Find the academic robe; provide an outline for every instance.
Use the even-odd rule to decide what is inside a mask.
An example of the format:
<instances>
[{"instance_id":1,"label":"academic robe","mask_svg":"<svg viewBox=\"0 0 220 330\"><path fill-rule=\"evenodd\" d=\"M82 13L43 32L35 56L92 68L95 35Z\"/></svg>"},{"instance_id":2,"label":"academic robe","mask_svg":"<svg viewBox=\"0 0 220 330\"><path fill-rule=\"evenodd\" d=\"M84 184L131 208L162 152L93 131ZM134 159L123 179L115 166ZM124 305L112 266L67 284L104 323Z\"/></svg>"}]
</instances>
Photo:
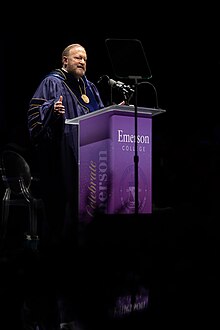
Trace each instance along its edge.
<instances>
[{"instance_id":1,"label":"academic robe","mask_svg":"<svg viewBox=\"0 0 220 330\"><path fill-rule=\"evenodd\" d=\"M49 237L57 241L61 240L65 242L69 242L74 241L77 230L78 179L77 148L77 142L75 138L74 125L69 125L65 124L65 119L71 119L102 108L104 107L97 87L84 76L78 81L70 74L61 69L56 69L44 78L38 87L30 101L28 113L28 126L31 140L35 151L36 151L41 185L41 193L45 201L47 218L47 230ZM57 102L61 94L63 97L63 104L65 107L65 115L54 114L54 102ZM85 93L89 98L90 102L86 104L81 97L81 93Z\"/></svg>"}]
</instances>

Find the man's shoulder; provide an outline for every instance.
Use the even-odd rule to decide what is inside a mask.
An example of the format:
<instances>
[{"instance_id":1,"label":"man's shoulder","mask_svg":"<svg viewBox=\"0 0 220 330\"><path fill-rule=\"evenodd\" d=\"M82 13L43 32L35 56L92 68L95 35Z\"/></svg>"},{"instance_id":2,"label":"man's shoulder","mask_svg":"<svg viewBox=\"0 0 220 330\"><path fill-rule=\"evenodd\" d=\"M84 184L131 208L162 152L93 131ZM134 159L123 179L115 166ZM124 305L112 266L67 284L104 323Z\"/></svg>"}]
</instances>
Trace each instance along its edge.
<instances>
[{"instance_id":1,"label":"man's shoulder","mask_svg":"<svg viewBox=\"0 0 220 330\"><path fill-rule=\"evenodd\" d=\"M54 69L56 70L52 70L45 78L49 78L54 77L64 81L66 78L65 74L64 73L61 69Z\"/></svg>"}]
</instances>

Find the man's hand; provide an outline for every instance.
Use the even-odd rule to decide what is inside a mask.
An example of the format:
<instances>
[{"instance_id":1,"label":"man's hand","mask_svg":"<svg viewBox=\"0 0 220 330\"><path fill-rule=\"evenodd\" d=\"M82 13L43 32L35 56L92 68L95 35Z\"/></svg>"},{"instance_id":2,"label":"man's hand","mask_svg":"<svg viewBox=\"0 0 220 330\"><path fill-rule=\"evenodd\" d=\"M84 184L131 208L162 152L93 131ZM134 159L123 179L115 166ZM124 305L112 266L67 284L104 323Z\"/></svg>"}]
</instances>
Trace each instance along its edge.
<instances>
[{"instance_id":1,"label":"man's hand","mask_svg":"<svg viewBox=\"0 0 220 330\"><path fill-rule=\"evenodd\" d=\"M58 114L64 114L65 112L65 108L62 103L63 97L62 95L60 96L58 101L54 103L54 112Z\"/></svg>"}]
</instances>

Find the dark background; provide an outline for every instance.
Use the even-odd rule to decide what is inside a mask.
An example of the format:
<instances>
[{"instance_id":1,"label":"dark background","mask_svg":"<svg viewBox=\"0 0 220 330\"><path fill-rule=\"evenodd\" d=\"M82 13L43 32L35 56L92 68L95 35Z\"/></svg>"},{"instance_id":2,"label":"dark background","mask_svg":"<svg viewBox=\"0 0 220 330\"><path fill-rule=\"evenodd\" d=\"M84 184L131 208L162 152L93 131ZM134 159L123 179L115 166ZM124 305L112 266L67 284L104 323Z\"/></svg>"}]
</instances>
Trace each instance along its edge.
<instances>
[{"instance_id":1,"label":"dark background","mask_svg":"<svg viewBox=\"0 0 220 330\"><path fill-rule=\"evenodd\" d=\"M160 306L158 315L167 314L172 320L176 313L180 316L178 323L190 324L192 315L195 322L218 320L216 298L218 299L217 287L219 280L217 274L219 237L218 224L219 220L220 152L219 83L220 63L219 36L219 10L213 6L211 2L197 5L183 4L170 5L166 3L154 2L140 3L136 1L132 4L124 3L116 3L104 2L100 4L72 3L49 4L37 2L25 6L21 3L5 4L1 22L0 83L0 148L4 149L7 144L16 146L30 161L32 171L36 170L34 161L29 153L29 138L27 130L26 117L29 101L42 78L51 70L61 65L61 52L68 44L78 42L85 46L88 56L87 77L95 83L105 73L115 80L105 46L105 38L136 38L142 42L152 74L151 81L157 89L159 106L167 112L153 118L153 208L153 215L141 231L144 243L144 247L141 254L138 248L138 259L143 257L141 265L144 267L147 258L152 278L152 285L156 292L154 298ZM123 223L121 227L115 225L105 245L118 237L120 244L127 227ZM99 265L103 264L103 249L97 249ZM143 92L138 101L148 103L147 93ZM135 242L131 234L128 244L130 249ZM105 239L101 226L97 232ZM113 250L114 256L120 256L119 251ZM7 297L10 307L12 301ZM126 250L123 255L129 256ZM128 232L133 234L133 228ZM109 259L105 258L107 264Z\"/></svg>"},{"instance_id":2,"label":"dark background","mask_svg":"<svg viewBox=\"0 0 220 330\"><path fill-rule=\"evenodd\" d=\"M33 9L21 5L5 11L5 22L1 29L1 115L0 127L1 149L8 143L14 143L26 150L29 148L29 138L27 130L26 117L29 101L42 78L51 70L61 65L61 52L69 43L78 42L85 46L88 54L87 77L97 84L99 78L106 74L115 79L105 45L105 38L136 39L141 40L152 74L151 82L157 90L159 107L167 112L153 119L153 180L155 185L154 194L157 203L173 203L172 197L178 200L182 198L188 199L194 188L196 197L201 190L209 192L209 197L215 190L216 181L213 174L217 172L220 139L219 128L219 67L220 63L218 41L219 25L216 8L211 5L195 8L186 5L176 8L167 4L146 4L147 8L137 4L130 7L126 5L120 9L112 3L107 3L101 7L92 7L84 5L80 8L70 4L65 9L53 6L44 6ZM138 99L139 105L150 106L146 91L143 86ZM107 93L103 93L102 86L98 84L105 102Z\"/></svg>"}]
</instances>

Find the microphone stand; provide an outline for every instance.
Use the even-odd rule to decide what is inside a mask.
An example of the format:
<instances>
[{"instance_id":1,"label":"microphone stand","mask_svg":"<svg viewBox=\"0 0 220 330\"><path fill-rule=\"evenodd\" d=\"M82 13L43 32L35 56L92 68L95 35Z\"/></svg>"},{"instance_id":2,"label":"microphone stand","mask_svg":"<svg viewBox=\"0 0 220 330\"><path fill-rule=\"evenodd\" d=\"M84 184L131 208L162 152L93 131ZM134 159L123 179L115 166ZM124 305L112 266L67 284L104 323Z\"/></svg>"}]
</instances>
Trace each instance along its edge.
<instances>
[{"instance_id":1,"label":"microphone stand","mask_svg":"<svg viewBox=\"0 0 220 330\"><path fill-rule=\"evenodd\" d=\"M139 162L138 149L137 137L138 135L138 106L137 108L138 100L137 92L138 90L138 86L142 84L147 84L151 86L154 89L156 101L156 106L157 110L159 108L158 103L157 91L155 87L152 83L144 81L145 82L139 82L138 84L138 78L142 78L140 77L133 77L135 81L135 86L134 99L135 119L135 146L134 163L135 189L135 214L138 215L139 211L139 207L138 194L139 190L138 173Z\"/></svg>"},{"instance_id":2,"label":"microphone stand","mask_svg":"<svg viewBox=\"0 0 220 330\"><path fill-rule=\"evenodd\" d=\"M137 81L137 77L135 77L135 86L134 84L135 90L134 97L135 103L134 101L135 117L134 115L135 121L135 145L134 164L134 171L135 189L135 214L138 215L139 211L138 192L139 188L138 179L138 167L139 163L138 148L137 140L138 126L138 117L137 98L137 89L138 85Z\"/></svg>"},{"instance_id":3,"label":"microphone stand","mask_svg":"<svg viewBox=\"0 0 220 330\"><path fill-rule=\"evenodd\" d=\"M135 91L131 89L130 91L123 89L122 91L124 99L125 105L129 105L129 101L131 97ZM130 96L129 94L130 92Z\"/></svg>"},{"instance_id":4,"label":"microphone stand","mask_svg":"<svg viewBox=\"0 0 220 330\"><path fill-rule=\"evenodd\" d=\"M119 89L120 90L122 91L124 97L125 105L129 105L129 101L131 96L134 94L134 99L135 99L134 103L135 115L134 114L135 122L135 144L134 165L134 175L135 195L135 214L138 215L139 211L138 191L139 193L138 173L139 160L138 151L137 137L138 133L138 109L137 105L138 103L137 99L138 80L142 77L137 76L128 77L135 80L134 89L130 88L130 85L126 86L121 85ZM112 88L116 88L115 87L111 85L111 96L112 94Z\"/></svg>"}]
</instances>

